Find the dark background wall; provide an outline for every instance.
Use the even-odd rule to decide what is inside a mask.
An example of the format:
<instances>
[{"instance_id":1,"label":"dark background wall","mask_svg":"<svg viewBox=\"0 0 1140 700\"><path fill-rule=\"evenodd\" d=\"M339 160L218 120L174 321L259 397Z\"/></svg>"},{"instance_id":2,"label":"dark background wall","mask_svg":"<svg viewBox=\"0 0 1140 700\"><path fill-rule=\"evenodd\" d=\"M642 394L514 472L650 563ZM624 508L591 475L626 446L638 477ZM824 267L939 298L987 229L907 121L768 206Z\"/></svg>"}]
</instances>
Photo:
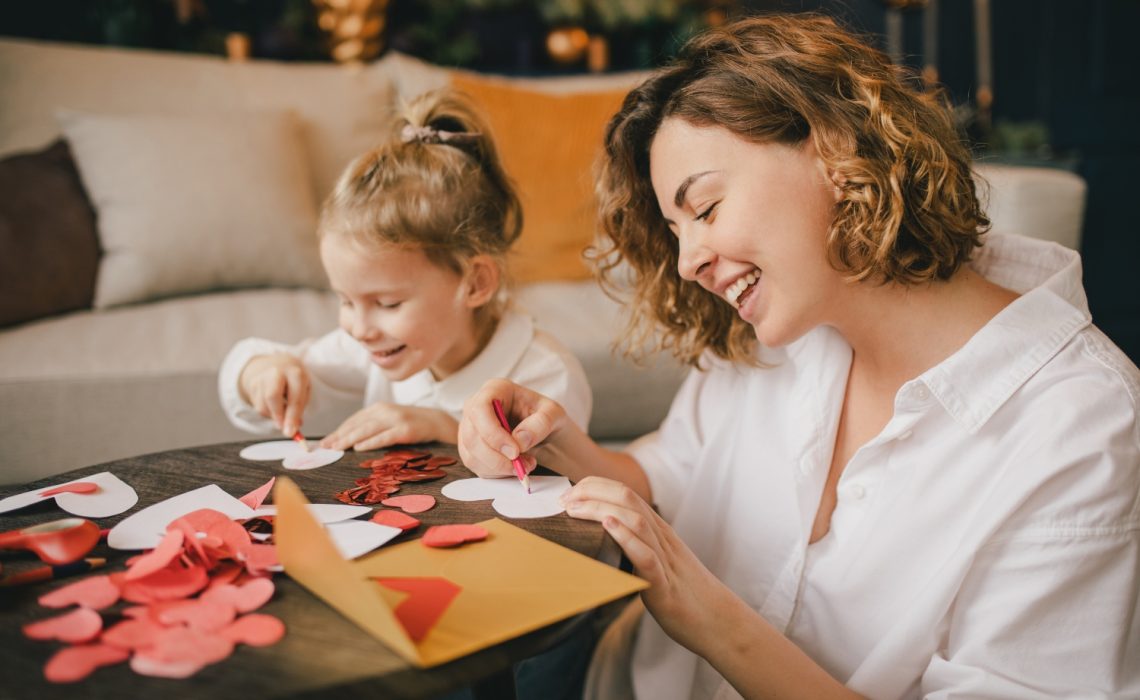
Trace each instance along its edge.
<instances>
[{"instance_id":1,"label":"dark background wall","mask_svg":"<svg viewBox=\"0 0 1140 700\"><path fill-rule=\"evenodd\" d=\"M938 0L938 63L940 79L960 111L980 157L1075 170L1089 185L1082 244L1086 286L1095 322L1134 359L1140 362L1140 254L1140 226L1134 213L1140 193L1131 192L1140 155L1140 63L1136 49L1140 20L1140 0L991 0L993 87L992 130L968 119L977 97L973 3L968 0ZM226 34L236 30L251 35L254 56L291 60L330 60L311 0L40 0L29 3L6 3L0 14L0 35L175 50L222 53ZM544 55L542 38L549 28L542 0L392 0L388 9L387 44L441 62L506 73L544 73L583 70L583 65L557 66ZM645 67L663 59L687 35L720 11L729 15L774 11L821 11L884 42L888 2L881 0L693 0L677 3L681 11L668 21L654 20L610 29L614 69ZM902 10L905 61L918 69L922 61L922 10ZM1008 148L1016 138L1032 142L1029 152L1012 153ZM597 16L587 15L582 22L595 31Z\"/></svg>"}]
</instances>

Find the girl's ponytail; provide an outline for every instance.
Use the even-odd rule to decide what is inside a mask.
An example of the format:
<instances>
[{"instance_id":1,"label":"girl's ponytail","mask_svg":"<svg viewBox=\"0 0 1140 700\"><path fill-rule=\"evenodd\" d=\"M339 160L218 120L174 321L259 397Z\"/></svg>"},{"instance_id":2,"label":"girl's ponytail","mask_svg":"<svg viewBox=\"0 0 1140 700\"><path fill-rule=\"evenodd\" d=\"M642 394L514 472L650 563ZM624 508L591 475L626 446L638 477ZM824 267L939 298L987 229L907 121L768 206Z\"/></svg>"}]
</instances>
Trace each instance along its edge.
<instances>
[{"instance_id":1,"label":"girl's ponytail","mask_svg":"<svg viewBox=\"0 0 1140 700\"><path fill-rule=\"evenodd\" d=\"M437 264L462 273L468 260L477 255L491 256L506 281L507 254L522 230L522 208L513 184L504 170L488 124L468 97L453 90L445 89L422 94L401 107L392 119L386 141L349 164L323 206L318 235L344 235L366 245L394 244L419 247ZM501 297L489 310L496 317L503 303Z\"/></svg>"}]
</instances>

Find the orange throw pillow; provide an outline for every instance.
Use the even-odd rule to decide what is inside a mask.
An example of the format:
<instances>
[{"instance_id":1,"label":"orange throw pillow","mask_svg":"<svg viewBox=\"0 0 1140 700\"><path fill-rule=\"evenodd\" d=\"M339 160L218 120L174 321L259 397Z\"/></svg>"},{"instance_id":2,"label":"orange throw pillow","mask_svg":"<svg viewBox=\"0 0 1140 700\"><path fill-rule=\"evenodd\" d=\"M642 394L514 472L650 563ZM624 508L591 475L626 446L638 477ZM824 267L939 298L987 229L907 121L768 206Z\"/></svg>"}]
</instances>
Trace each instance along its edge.
<instances>
[{"instance_id":1,"label":"orange throw pillow","mask_svg":"<svg viewBox=\"0 0 1140 700\"><path fill-rule=\"evenodd\" d=\"M453 73L452 85L475 99L488 117L505 169L515 182L524 212L524 228L511 256L512 279L519 282L586 279L592 275L581 253L593 241L596 230L596 206L593 191L593 164L601 150L605 124L618 109L627 90L562 94L550 94L513 86L502 81Z\"/></svg>"}]
</instances>

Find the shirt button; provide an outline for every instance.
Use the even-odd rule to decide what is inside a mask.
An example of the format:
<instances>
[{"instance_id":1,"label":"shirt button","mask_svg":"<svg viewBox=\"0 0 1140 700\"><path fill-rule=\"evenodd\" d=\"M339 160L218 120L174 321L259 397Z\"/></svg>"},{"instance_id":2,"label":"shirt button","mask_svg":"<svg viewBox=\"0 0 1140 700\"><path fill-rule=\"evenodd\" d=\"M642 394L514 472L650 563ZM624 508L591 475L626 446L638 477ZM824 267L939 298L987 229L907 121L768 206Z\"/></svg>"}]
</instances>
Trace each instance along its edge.
<instances>
[{"instance_id":1,"label":"shirt button","mask_svg":"<svg viewBox=\"0 0 1140 700\"><path fill-rule=\"evenodd\" d=\"M851 484L846 490L848 498L852 500L861 500L866 494L866 488L859 484Z\"/></svg>"},{"instance_id":2,"label":"shirt button","mask_svg":"<svg viewBox=\"0 0 1140 700\"><path fill-rule=\"evenodd\" d=\"M912 436L912 431L908 430L899 435L897 438L898 440L903 441L908 439Z\"/></svg>"},{"instance_id":3,"label":"shirt button","mask_svg":"<svg viewBox=\"0 0 1140 700\"><path fill-rule=\"evenodd\" d=\"M916 389L915 394L918 399L924 401L929 398L929 392L927 388L923 386L921 386Z\"/></svg>"}]
</instances>

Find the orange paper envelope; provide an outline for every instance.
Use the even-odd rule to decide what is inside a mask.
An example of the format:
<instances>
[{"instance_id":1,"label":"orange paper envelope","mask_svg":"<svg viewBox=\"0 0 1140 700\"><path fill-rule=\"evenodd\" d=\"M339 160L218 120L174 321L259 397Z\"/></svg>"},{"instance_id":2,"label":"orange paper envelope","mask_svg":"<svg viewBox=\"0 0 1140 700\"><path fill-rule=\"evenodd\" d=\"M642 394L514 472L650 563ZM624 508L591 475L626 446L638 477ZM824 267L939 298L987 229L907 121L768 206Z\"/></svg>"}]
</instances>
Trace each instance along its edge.
<instances>
[{"instance_id":1,"label":"orange paper envelope","mask_svg":"<svg viewBox=\"0 0 1140 700\"><path fill-rule=\"evenodd\" d=\"M342 558L320 524L309 514L305 497L292 481L283 477L277 480L274 499L277 506L275 537L280 562L290 576L417 667L431 667L474 652L601 605L647 587L646 582L495 518L480 523L490 534L486 540L452 549L429 548L415 541L389 547L354 562ZM404 578L409 577L442 577L462 588L433 627L418 644L410 638L393 613L393 603L400 594L385 590L371 578Z\"/></svg>"}]
</instances>

